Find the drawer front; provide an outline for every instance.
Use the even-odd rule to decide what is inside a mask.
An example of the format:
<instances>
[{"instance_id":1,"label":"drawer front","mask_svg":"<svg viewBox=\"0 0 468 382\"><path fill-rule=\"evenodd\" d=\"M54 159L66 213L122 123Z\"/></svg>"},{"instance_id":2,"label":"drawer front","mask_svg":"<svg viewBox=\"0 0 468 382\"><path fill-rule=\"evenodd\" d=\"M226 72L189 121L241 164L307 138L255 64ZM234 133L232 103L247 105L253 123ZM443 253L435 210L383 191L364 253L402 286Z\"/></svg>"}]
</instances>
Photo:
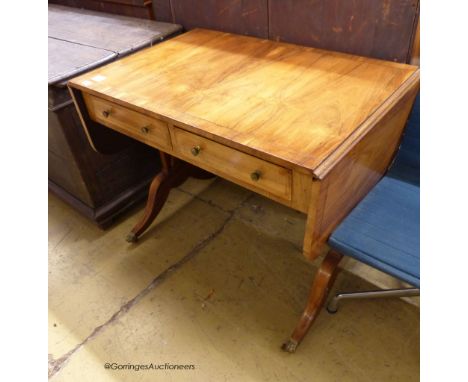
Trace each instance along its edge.
<instances>
[{"instance_id":1,"label":"drawer front","mask_svg":"<svg viewBox=\"0 0 468 382\"><path fill-rule=\"evenodd\" d=\"M106 100L84 93L83 96L91 119L113 129L140 141L154 147L169 150L172 148L168 126L165 122L159 120L142 114Z\"/></svg>"},{"instance_id":2,"label":"drawer front","mask_svg":"<svg viewBox=\"0 0 468 382\"><path fill-rule=\"evenodd\" d=\"M174 128L174 149L180 157L195 165L254 190L259 190L266 194L271 194L282 199L291 200L291 171L282 167L252 156L178 128Z\"/></svg>"}]
</instances>

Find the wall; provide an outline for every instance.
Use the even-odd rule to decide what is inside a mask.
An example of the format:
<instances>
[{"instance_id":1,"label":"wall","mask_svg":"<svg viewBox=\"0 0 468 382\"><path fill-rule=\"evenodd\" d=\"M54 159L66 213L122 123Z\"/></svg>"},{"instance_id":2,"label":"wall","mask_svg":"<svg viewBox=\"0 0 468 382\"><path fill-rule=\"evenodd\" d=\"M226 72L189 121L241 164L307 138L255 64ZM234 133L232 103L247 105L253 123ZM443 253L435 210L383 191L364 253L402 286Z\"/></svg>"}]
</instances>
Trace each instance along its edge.
<instances>
[{"instance_id":1,"label":"wall","mask_svg":"<svg viewBox=\"0 0 468 382\"><path fill-rule=\"evenodd\" d=\"M247 0L152 0L155 20L179 23L187 30L198 27L220 30L235 33L333 50L400 62L410 62L419 11L419 0Z\"/></svg>"}]
</instances>

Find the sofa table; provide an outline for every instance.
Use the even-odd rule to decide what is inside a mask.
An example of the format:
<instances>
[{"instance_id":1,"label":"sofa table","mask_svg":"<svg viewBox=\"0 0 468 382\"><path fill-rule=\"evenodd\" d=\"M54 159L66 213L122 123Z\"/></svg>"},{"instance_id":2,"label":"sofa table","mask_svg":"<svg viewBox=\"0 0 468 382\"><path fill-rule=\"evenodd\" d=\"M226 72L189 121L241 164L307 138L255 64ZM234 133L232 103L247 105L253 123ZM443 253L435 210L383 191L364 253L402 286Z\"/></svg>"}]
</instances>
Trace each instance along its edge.
<instances>
[{"instance_id":1,"label":"sofa table","mask_svg":"<svg viewBox=\"0 0 468 382\"><path fill-rule=\"evenodd\" d=\"M388 168L398 147L404 127L419 86L419 69L414 66L202 29L197 29L75 78L68 84L89 139L95 151L114 152L122 148L114 134L121 133L162 151L164 167L152 183L143 219L132 231L127 240L135 241L151 223L161 208L170 189L192 175L204 176L192 167L201 168L308 215L302 251L309 260L327 252L326 241L331 231L380 179Z\"/></svg>"}]
</instances>

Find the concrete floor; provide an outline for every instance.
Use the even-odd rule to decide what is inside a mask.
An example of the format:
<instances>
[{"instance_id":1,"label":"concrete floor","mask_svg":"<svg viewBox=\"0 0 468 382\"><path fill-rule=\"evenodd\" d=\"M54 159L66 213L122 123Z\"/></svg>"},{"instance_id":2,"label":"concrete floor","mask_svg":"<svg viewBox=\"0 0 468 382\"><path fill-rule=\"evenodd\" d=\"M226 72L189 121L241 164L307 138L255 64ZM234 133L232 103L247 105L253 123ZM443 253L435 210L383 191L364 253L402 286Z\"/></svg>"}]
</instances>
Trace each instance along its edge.
<instances>
[{"instance_id":1,"label":"concrete floor","mask_svg":"<svg viewBox=\"0 0 468 382\"><path fill-rule=\"evenodd\" d=\"M222 180L199 181L190 180L178 189L173 190L158 219L136 245L129 244L123 239L141 215L141 208L130 212L109 230L102 231L52 195L49 199L49 376L51 381L192 381L419 381L419 308L401 300L358 301L344 304L338 314L330 315L324 311L294 355L281 352L280 346L294 327L302 311L316 267L303 259L300 249L304 228L305 216ZM399 284L395 280L363 266L348 261L337 279L335 290L366 289ZM104 363L127 364L194 364L195 370L105 370Z\"/></svg>"}]
</instances>

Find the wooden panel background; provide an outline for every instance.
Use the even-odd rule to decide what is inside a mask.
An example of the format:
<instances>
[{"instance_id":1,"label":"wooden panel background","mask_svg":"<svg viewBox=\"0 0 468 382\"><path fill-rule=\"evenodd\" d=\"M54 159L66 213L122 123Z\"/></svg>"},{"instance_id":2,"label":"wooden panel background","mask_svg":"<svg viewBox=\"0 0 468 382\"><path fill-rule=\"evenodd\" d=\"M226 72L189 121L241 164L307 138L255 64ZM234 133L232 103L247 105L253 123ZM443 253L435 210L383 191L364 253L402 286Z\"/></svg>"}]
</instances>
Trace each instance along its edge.
<instances>
[{"instance_id":1,"label":"wooden panel background","mask_svg":"<svg viewBox=\"0 0 468 382\"><path fill-rule=\"evenodd\" d=\"M171 1L169 0L154 0L152 1L153 7L153 14L155 18L157 21L170 22L174 22L174 18L172 12Z\"/></svg>"},{"instance_id":2,"label":"wooden panel background","mask_svg":"<svg viewBox=\"0 0 468 382\"><path fill-rule=\"evenodd\" d=\"M232 33L247 35L263 38L268 38L268 0L154 0L153 8L156 20L161 21L174 22L183 25L188 30L199 27L224 31Z\"/></svg>"},{"instance_id":3,"label":"wooden panel background","mask_svg":"<svg viewBox=\"0 0 468 382\"><path fill-rule=\"evenodd\" d=\"M332 0L323 0L319 1L303 0L286 1L282 0L269 0L269 11L270 19L269 38L276 40L296 43L344 52L407 63L411 49L418 4L418 0L356 0L352 1Z\"/></svg>"},{"instance_id":4,"label":"wooden panel background","mask_svg":"<svg viewBox=\"0 0 468 382\"><path fill-rule=\"evenodd\" d=\"M419 16L419 0L228 0L153 0L153 15L150 6L151 0L50 0L48 2L143 18L154 18L159 21L178 23L188 30L198 27L218 30L327 49L400 62L410 62L416 33Z\"/></svg>"},{"instance_id":5,"label":"wooden panel background","mask_svg":"<svg viewBox=\"0 0 468 382\"><path fill-rule=\"evenodd\" d=\"M247 0L153 0L153 7L156 20L179 23L187 30L200 27L265 38L366 56L401 62L409 62L418 18L419 0Z\"/></svg>"},{"instance_id":6,"label":"wooden panel background","mask_svg":"<svg viewBox=\"0 0 468 382\"><path fill-rule=\"evenodd\" d=\"M48 0L49 3L81 8L102 12L146 19L150 19L154 18L152 13L151 0Z\"/></svg>"}]
</instances>

